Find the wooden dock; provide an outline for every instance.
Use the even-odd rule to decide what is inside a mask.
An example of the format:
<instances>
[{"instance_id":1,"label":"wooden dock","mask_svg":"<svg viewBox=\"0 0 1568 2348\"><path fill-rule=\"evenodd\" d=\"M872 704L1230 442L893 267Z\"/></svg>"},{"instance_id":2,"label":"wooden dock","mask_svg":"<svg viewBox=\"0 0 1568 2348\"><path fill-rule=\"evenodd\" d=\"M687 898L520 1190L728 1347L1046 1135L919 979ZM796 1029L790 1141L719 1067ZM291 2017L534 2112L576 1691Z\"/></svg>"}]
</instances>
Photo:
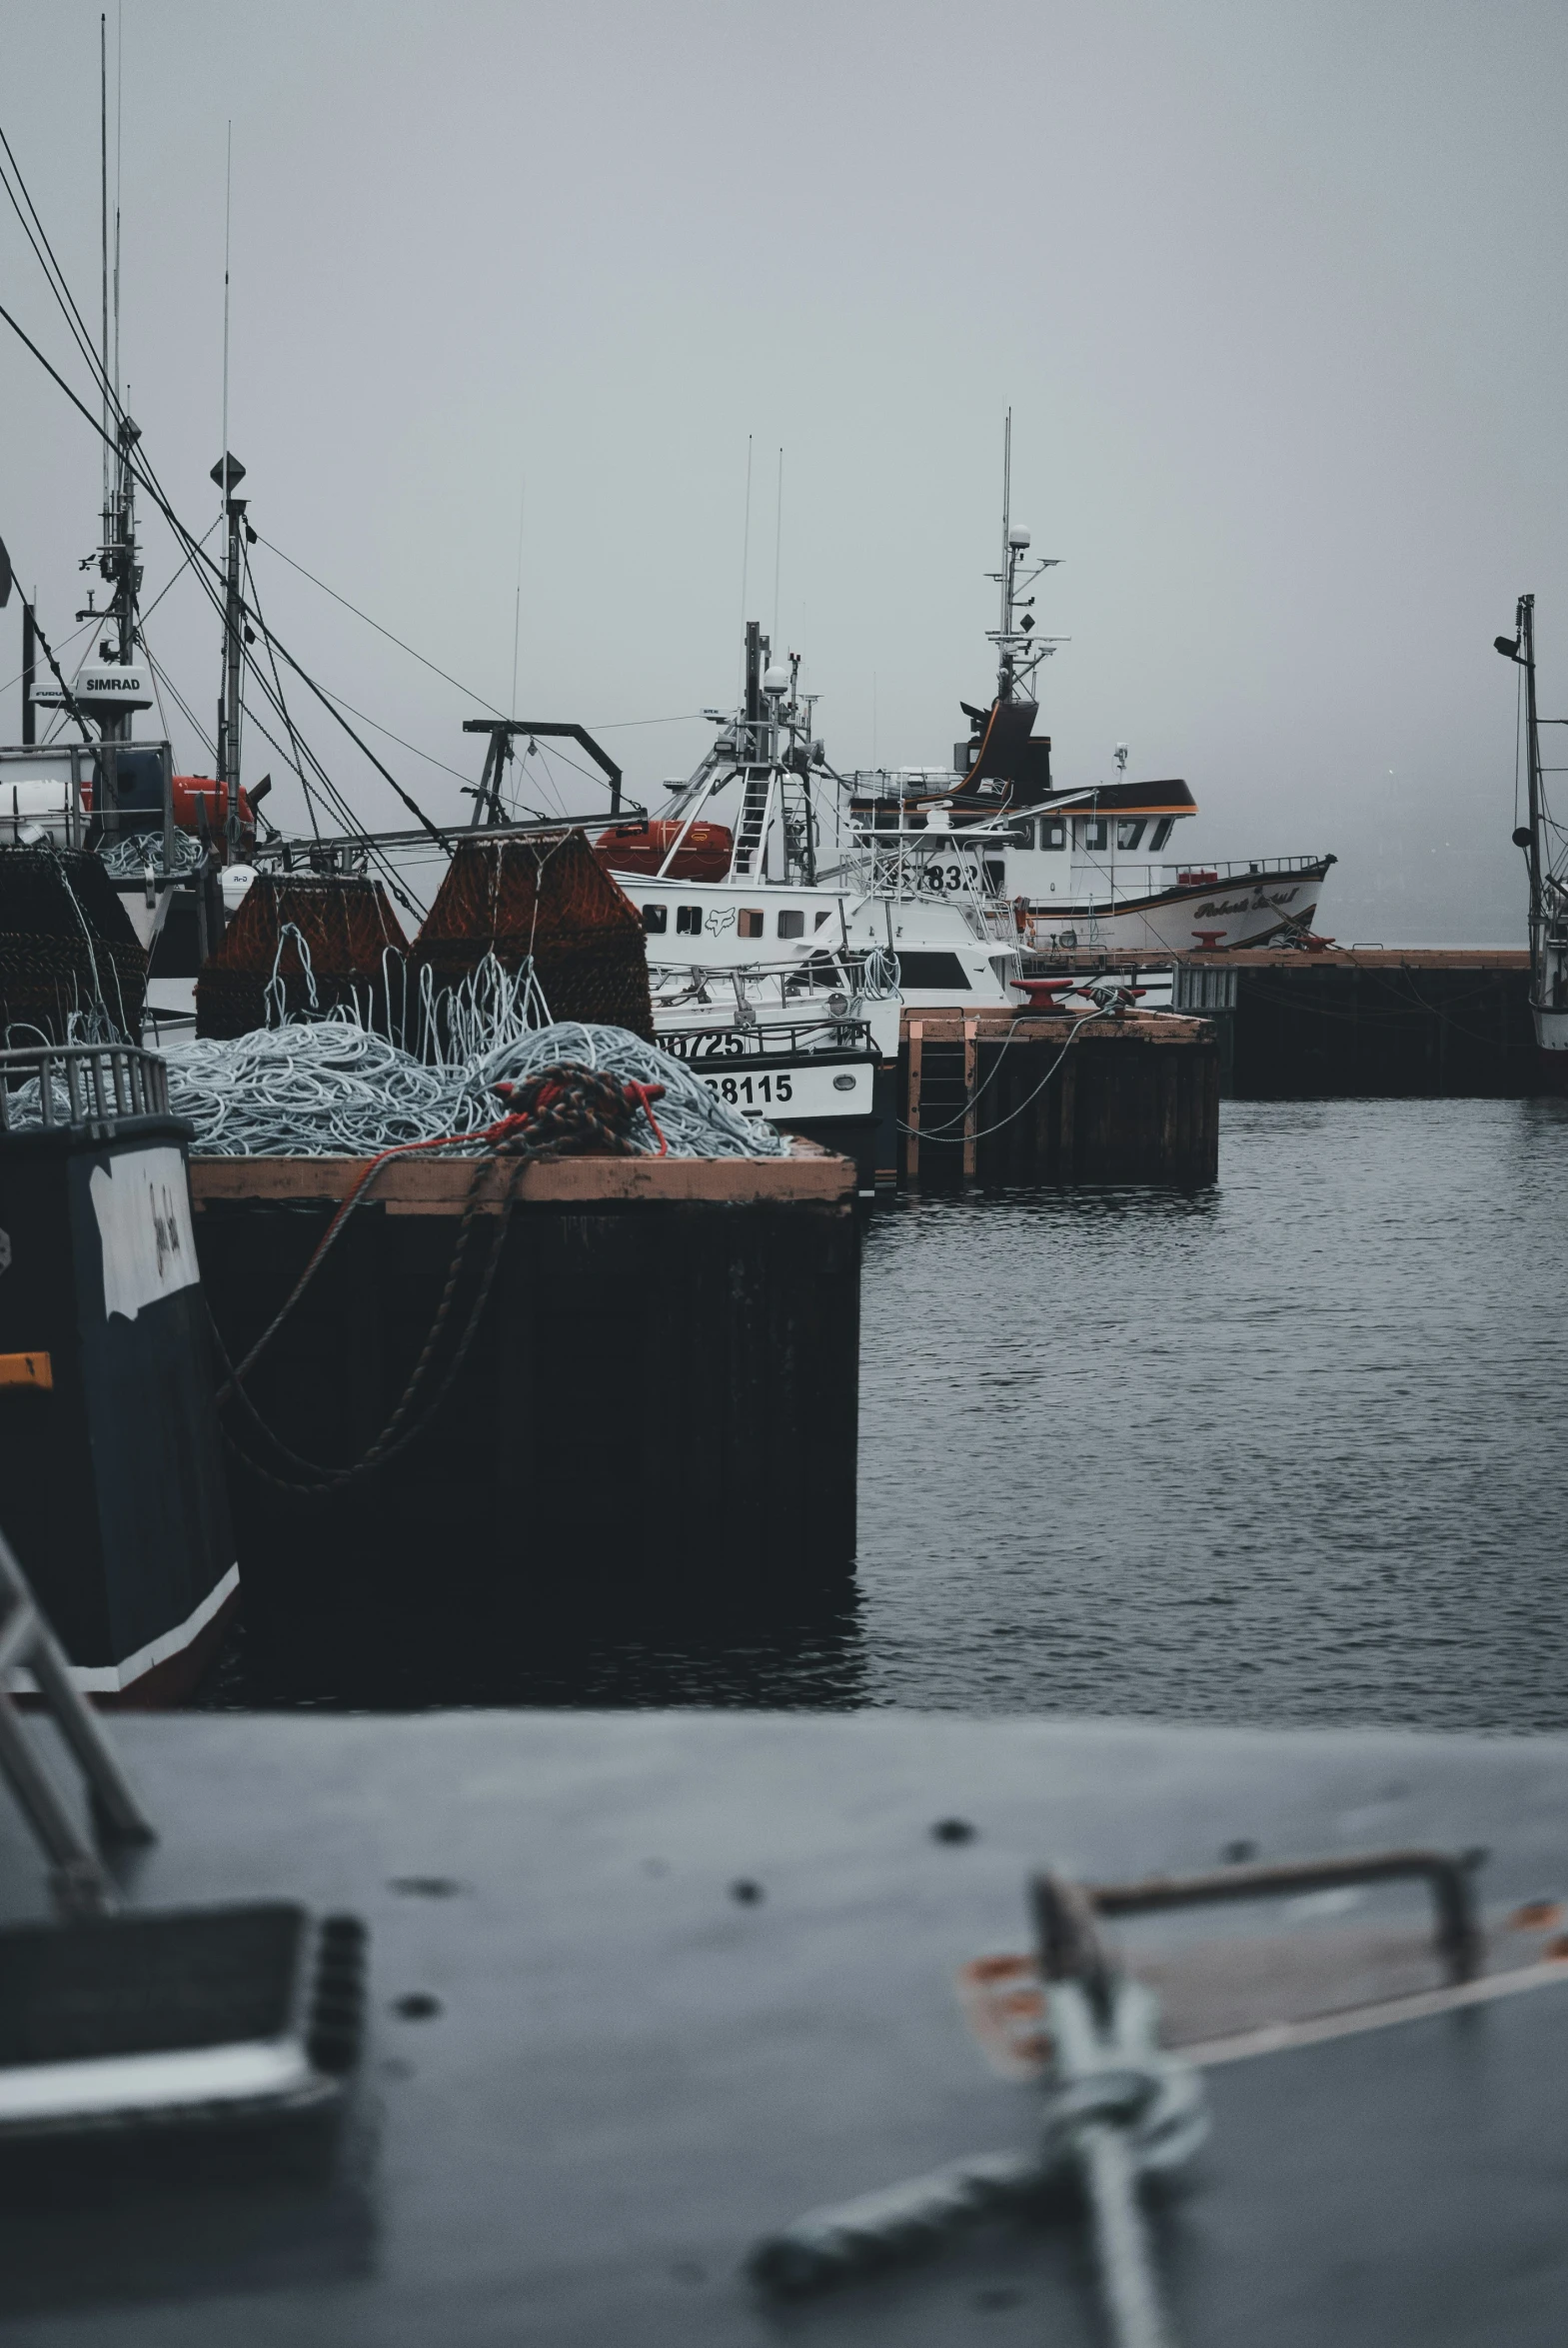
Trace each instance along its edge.
<instances>
[{"instance_id":1,"label":"wooden dock","mask_svg":"<svg viewBox=\"0 0 1568 2348\"><path fill-rule=\"evenodd\" d=\"M1528 955L1520 948L1332 946L1319 950L1240 949L1222 953L1137 956L1139 972L1171 971L1175 1007L1211 1019L1220 1048L1222 1093L1238 1099L1385 1098L1525 1098L1548 1090L1534 1045L1528 1005ZM1127 970L1130 958L1078 951L1029 966L1087 976Z\"/></svg>"},{"instance_id":2,"label":"wooden dock","mask_svg":"<svg viewBox=\"0 0 1568 2348\"><path fill-rule=\"evenodd\" d=\"M905 1012L900 1050L898 1178L911 1185L971 1182L1152 1183L1197 1187L1218 1177L1219 1051L1212 1027L1202 1019L1134 1013L1088 1021L1065 1016L935 1010Z\"/></svg>"},{"instance_id":3,"label":"wooden dock","mask_svg":"<svg viewBox=\"0 0 1568 2348\"><path fill-rule=\"evenodd\" d=\"M860 1241L853 1165L800 1142L783 1160L575 1159L524 1167L509 1224L498 1234L494 1211L508 1166L487 1168L445 1321L440 1307L452 1273L476 1162L422 1158L386 1168L244 1384L257 1416L232 1401L224 1412L247 1623L276 1687L321 1685L383 1701L398 1639L441 1635L444 1616L485 1623L484 1636L527 1641L529 1618L612 1604L657 1618L687 1600L769 1604L851 1573L855 1533ZM229 1361L238 1362L286 1302L365 1161L195 1159L190 1166L197 1245L206 1289ZM382 1437L435 1330L430 1370L398 1431L421 1430L369 1477L331 1488L298 1463L348 1467Z\"/></svg>"}]
</instances>

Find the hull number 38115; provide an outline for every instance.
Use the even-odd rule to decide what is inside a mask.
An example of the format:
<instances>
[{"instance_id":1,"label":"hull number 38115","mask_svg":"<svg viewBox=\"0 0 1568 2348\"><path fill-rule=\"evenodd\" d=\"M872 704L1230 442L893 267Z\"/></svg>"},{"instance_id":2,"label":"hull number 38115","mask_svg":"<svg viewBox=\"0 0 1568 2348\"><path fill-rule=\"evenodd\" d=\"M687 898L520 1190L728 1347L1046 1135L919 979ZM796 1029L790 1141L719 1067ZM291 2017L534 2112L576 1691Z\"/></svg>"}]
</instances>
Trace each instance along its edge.
<instances>
[{"instance_id":1,"label":"hull number 38115","mask_svg":"<svg viewBox=\"0 0 1568 2348\"><path fill-rule=\"evenodd\" d=\"M791 1075L787 1071L741 1075L712 1076L700 1071L706 1084L729 1105L742 1109L787 1103L794 1097Z\"/></svg>"}]
</instances>

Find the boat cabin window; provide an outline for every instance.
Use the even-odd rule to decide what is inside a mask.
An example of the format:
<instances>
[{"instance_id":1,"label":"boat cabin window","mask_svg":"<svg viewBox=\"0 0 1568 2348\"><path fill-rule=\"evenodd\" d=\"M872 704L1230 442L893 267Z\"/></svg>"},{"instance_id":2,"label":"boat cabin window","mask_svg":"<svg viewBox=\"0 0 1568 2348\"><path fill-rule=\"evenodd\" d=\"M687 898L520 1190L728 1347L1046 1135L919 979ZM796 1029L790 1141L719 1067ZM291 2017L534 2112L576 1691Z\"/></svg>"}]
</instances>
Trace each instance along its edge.
<instances>
[{"instance_id":1,"label":"boat cabin window","mask_svg":"<svg viewBox=\"0 0 1568 2348\"><path fill-rule=\"evenodd\" d=\"M1156 853L1166 845L1173 827L1174 818L1164 817L1156 822L1149 844L1151 853Z\"/></svg>"},{"instance_id":2,"label":"boat cabin window","mask_svg":"<svg viewBox=\"0 0 1568 2348\"><path fill-rule=\"evenodd\" d=\"M804 912L799 910L783 910L778 917L778 934L781 939L798 938L804 935Z\"/></svg>"},{"instance_id":3,"label":"boat cabin window","mask_svg":"<svg viewBox=\"0 0 1568 2348\"><path fill-rule=\"evenodd\" d=\"M1119 851L1131 851L1137 849L1145 826L1142 820L1126 820L1118 823L1116 830L1116 844Z\"/></svg>"},{"instance_id":4,"label":"boat cabin window","mask_svg":"<svg viewBox=\"0 0 1568 2348\"><path fill-rule=\"evenodd\" d=\"M1035 825L1031 818L1019 818L1013 820L1007 827L1007 839L1012 846L1031 851L1035 844Z\"/></svg>"},{"instance_id":5,"label":"boat cabin window","mask_svg":"<svg viewBox=\"0 0 1568 2348\"><path fill-rule=\"evenodd\" d=\"M760 909L740 909L738 917L738 936L744 938L762 938L765 934L765 912Z\"/></svg>"},{"instance_id":6,"label":"boat cabin window","mask_svg":"<svg viewBox=\"0 0 1568 2348\"><path fill-rule=\"evenodd\" d=\"M1082 846L1086 852L1105 851L1108 847L1109 819L1101 817L1083 820L1081 827Z\"/></svg>"},{"instance_id":7,"label":"boat cabin window","mask_svg":"<svg viewBox=\"0 0 1568 2348\"><path fill-rule=\"evenodd\" d=\"M662 934L666 932L668 924L668 909L664 904L654 903L643 905L642 916L645 932L652 934Z\"/></svg>"},{"instance_id":8,"label":"boat cabin window","mask_svg":"<svg viewBox=\"0 0 1568 2348\"><path fill-rule=\"evenodd\" d=\"M817 911L814 917L813 930L818 930L826 924L829 918L828 911Z\"/></svg>"},{"instance_id":9,"label":"boat cabin window","mask_svg":"<svg viewBox=\"0 0 1568 2348\"><path fill-rule=\"evenodd\" d=\"M677 907L676 933L684 935L701 936L704 925L704 908L700 905Z\"/></svg>"},{"instance_id":10,"label":"boat cabin window","mask_svg":"<svg viewBox=\"0 0 1568 2348\"><path fill-rule=\"evenodd\" d=\"M1039 846L1044 851L1062 851L1066 845L1066 820L1059 818L1042 818L1039 827Z\"/></svg>"}]
</instances>

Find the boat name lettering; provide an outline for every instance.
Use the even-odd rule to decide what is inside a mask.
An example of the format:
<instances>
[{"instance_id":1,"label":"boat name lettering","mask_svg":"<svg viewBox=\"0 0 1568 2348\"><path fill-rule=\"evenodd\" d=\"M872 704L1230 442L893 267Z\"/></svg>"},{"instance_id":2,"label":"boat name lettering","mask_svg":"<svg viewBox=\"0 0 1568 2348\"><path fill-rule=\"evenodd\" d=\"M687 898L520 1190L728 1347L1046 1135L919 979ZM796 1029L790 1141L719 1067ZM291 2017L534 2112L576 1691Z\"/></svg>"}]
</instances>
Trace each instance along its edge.
<instances>
[{"instance_id":1,"label":"boat name lettering","mask_svg":"<svg viewBox=\"0 0 1568 2348\"><path fill-rule=\"evenodd\" d=\"M1273 906L1282 907L1292 902L1298 894L1296 887L1285 890L1267 892L1259 889L1250 896L1234 901L1206 901L1193 909L1196 917L1239 915Z\"/></svg>"}]
</instances>

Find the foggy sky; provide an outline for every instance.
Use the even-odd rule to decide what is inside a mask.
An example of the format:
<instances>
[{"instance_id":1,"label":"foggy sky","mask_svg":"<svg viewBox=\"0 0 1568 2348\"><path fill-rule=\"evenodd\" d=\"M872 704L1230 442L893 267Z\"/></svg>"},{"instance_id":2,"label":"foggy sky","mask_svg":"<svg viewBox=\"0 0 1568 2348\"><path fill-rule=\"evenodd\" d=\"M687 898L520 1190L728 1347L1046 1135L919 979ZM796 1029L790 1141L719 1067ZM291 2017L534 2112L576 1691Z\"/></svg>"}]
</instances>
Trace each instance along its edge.
<instances>
[{"instance_id":1,"label":"foggy sky","mask_svg":"<svg viewBox=\"0 0 1568 2348\"><path fill-rule=\"evenodd\" d=\"M785 449L780 607L835 764L941 763L964 730L956 702L988 697L1002 413L1014 410L1014 516L1056 557L1036 612L1065 643L1040 675L1060 783L1094 782L1125 739L1134 776L1184 776L1203 812L1177 839L1211 857L1335 850L1322 927L1348 941L1522 939L1523 882L1513 826L1514 678L1489 648L1523 587L1536 591L1544 712L1568 715L1567 350L1564 285L1568 16L1544 5L1181 0L1181 5L746 4L746 0L515 6L124 0L122 370L151 455L187 522L213 518L221 409L225 124L234 124L230 436L260 532L461 680L460 692L419 668L258 547L262 607L307 668L394 733L469 775L479 763L460 721L510 701L520 503L524 522L518 714L601 725L641 796L694 765L711 731L689 716L734 693L742 616L773 621L777 450ZM84 310L98 305L98 6L0 0L0 114ZM94 437L0 328L0 530L52 636L70 635L100 490ZM149 622L152 645L209 729L219 676L215 626L187 580ZM3 297L79 390L89 389L10 214L0 224ZM320 712L294 695L297 717L367 822L402 821L396 802ZM374 737L392 770L444 821L466 810L456 778ZM19 738L17 600L0 619L0 736ZM251 734L245 774L273 771L279 820L304 813L278 756ZM146 515L148 599L176 567L167 530ZM748 434L755 450L747 611L741 571ZM210 766L178 720L181 763Z\"/></svg>"}]
</instances>

